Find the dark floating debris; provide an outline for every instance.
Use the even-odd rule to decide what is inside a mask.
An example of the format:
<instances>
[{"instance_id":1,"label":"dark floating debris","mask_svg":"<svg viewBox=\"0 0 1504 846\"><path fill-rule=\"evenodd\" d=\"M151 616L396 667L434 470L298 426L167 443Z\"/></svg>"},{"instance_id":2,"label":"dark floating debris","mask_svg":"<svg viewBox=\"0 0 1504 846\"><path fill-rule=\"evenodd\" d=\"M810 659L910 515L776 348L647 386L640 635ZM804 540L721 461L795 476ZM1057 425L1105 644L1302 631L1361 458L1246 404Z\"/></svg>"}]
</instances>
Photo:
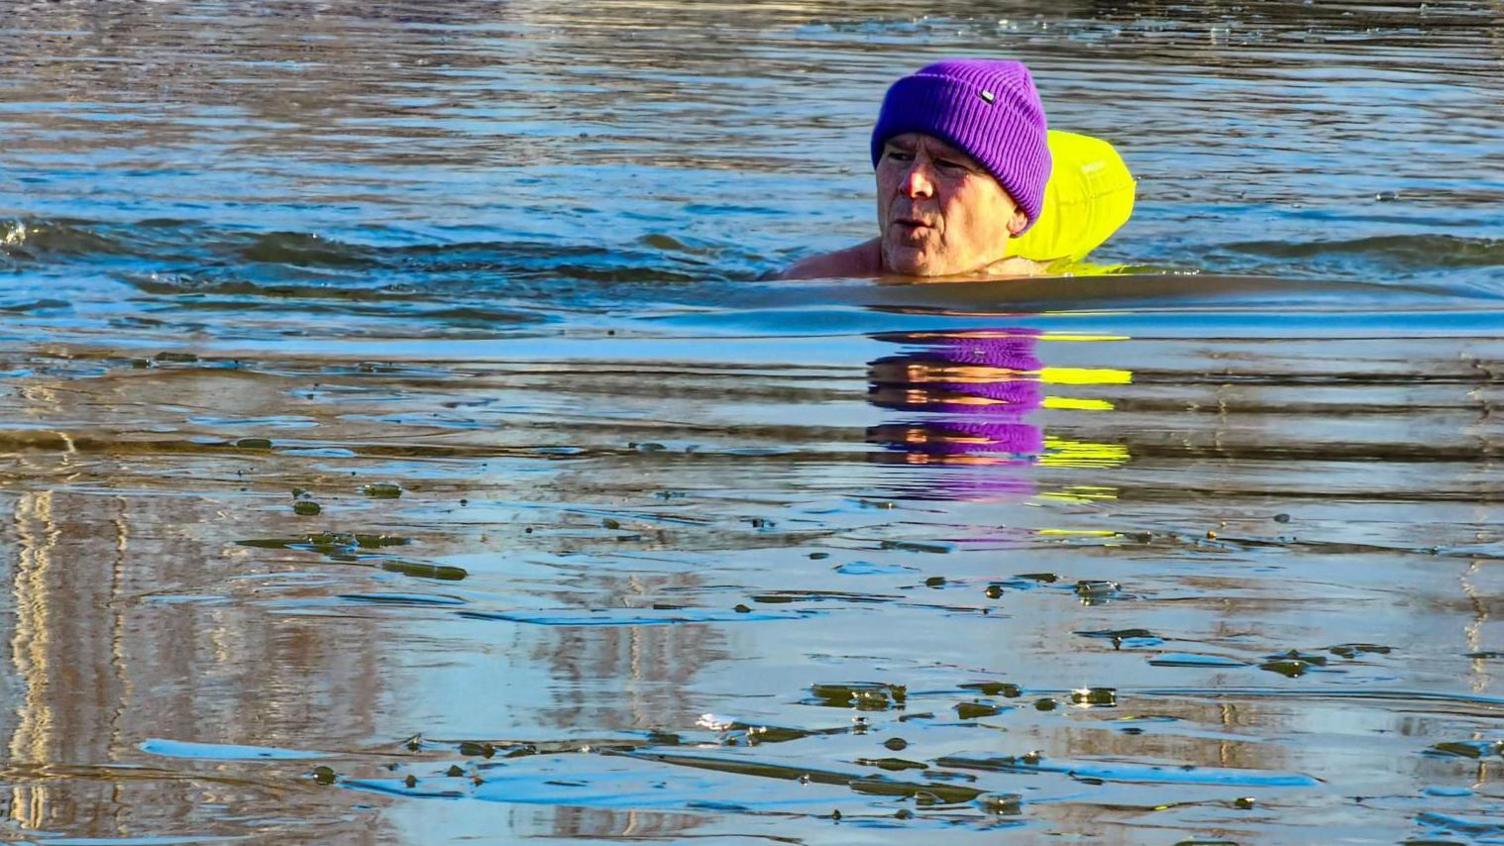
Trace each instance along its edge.
<instances>
[{"instance_id":1,"label":"dark floating debris","mask_svg":"<svg viewBox=\"0 0 1504 846\"><path fill-rule=\"evenodd\" d=\"M260 450L269 450L274 446L270 439L258 437L248 437L239 439L234 442L234 446L241 449Z\"/></svg>"},{"instance_id":2,"label":"dark floating debris","mask_svg":"<svg viewBox=\"0 0 1504 846\"><path fill-rule=\"evenodd\" d=\"M1117 707L1117 689L1101 687L1093 687L1075 690L1070 693L1071 703L1079 706L1096 707Z\"/></svg>"},{"instance_id":3,"label":"dark floating debris","mask_svg":"<svg viewBox=\"0 0 1504 846\"><path fill-rule=\"evenodd\" d=\"M1336 645L1328 647L1327 651L1341 657L1351 659L1363 654L1379 654L1386 655L1392 653L1392 648L1384 645L1361 643L1349 643Z\"/></svg>"},{"instance_id":4,"label":"dark floating debris","mask_svg":"<svg viewBox=\"0 0 1504 846\"><path fill-rule=\"evenodd\" d=\"M350 552L360 549L377 549L411 544L411 539L395 535L334 532L322 532L291 538L277 538L249 539L237 541L238 545L258 548L304 550L325 553Z\"/></svg>"},{"instance_id":5,"label":"dark floating debris","mask_svg":"<svg viewBox=\"0 0 1504 846\"><path fill-rule=\"evenodd\" d=\"M317 766L312 773L312 778L317 784L324 785L331 785L335 783L337 778L336 772L331 768L327 766Z\"/></svg>"},{"instance_id":6,"label":"dark floating debris","mask_svg":"<svg viewBox=\"0 0 1504 846\"><path fill-rule=\"evenodd\" d=\"M362 486L361 492L364 496L381 499L395 499L401 496L402 490L400 486L392 483L372 483Z\"/></svg>"},{"instance_id":7,"label":"dark floating debris","mask_svg":"<svg viewBox=\"0 0 1504 846\"><path fill-rule=\"evenodd\" d=\"M955 704L954 709L961 720L971 720L983 717L994 716L1006 710L1003 706L982 702L963 702Z\"/></svg>"},{"instance_id":8,"label":"dark floating debris","mask_svg":"<svg viewBox=\"0 0 1504 846\"><path fill-rule=\"evenodd\" d=\"M292 507L294 513L300 516L315 516L321 513L321 506L315 502L303 500L294 503Z\"/></svg>"},{"instance_id":9,"label":"dark floating debris","mask_svg":"<svg viewBox=\"0 0 1504 846\"><path fill-rule=\"evenodd\" d=\"M901 751L907 747L907 741L899 737L893 737L884 741L883 746L891 751Z\"/></svg>"},{"instance_id":10,"label":"dark floating debris","mask_svg":"<svg viewBox=\"0 0 1504 846\"><path fill-rule=\"evenodd\" d=\"M1121 587L1119 583L1107 580L1080 580L1075 583L1074 591L1083 604L1090 605L1107 602L1121 596Z\"/></svg>"},{"instance_id":11,"label":"dark floating debris","mask_svg":"<svg viewBox=\"0 0 1504 846\"><path fill-rule=\"evenodd\" d=\"M1259 665L1260 669L1278 673L1290 678L1295 678L1303 675L1314 667L1325 667L1328 662L1327 656L1310 653L1302 653L1294 650L1285 653L1267 656L1264 662Z\"/></svg>"},{"instance_id":12,"label":"dark floating debris","mask_svg":"<svg viewBox=\"0 0 1504 846\"><path fill-rule=\"evenodd\" d=\"M860 711L877 711L904 707L907 695L907 686L877 682L857 682L836 684L814 684L811 688L814 700L806 700L806 704L814 704L832 707L854 708Z\"/></svg>"},{"instance_id":13,"label":"dark floating debris","mask_svg":"<svg viewBox=\"0 0 1504 846\"><path fill-rule=\"evenodd\" d=\"M958 687L964 690L973 690L985 696L1002 696L1008 698L1018 698L1022 692L1020 686L1012 683L996 681L988 681L980 682L963 683Z\"/></svg>"},{"instance_id":14,"label":"dark floating debris","mask_svg":"<svg viewBox=\"0 0 1504 846\"><path fill-rule=\"evenodd\" d=\"M1017 815L1022 813L1022 795L1013 793L994 793L981 795L975 802L983 810L988 813L1000 815Z\"/></svg>"},{"instance_id":15,"label":"dark floating debris","mask_svg":"<svg viewBox=\"0 0 1504 846\"><path fill-rule=\"evenodd\" d=\"M400 561L382 561L379 565L380 569L409 576L447 581L459 581L468 577L468 571L460 567L445 565L435 565L418 562Z\"/></svg>"},{"instance_id":16,"label":"dark floating debris","mask_svg":"<svg viewBox=\"0 0 1504 846\"><path fill-rule=\"evenodd\" d=\"M489 759L495 755L496 748L492 743L482 742L465 741L459 744L459 750L461 754L470 757L481 757Z\"/></svg>"},{"instance_id":17,"label":"dark floating debris","mask_svg":"<svg viewBox=\"0 0 1504 846\"><path fill-rule=\"evenodd\" d=\"M1504 756L1504 741L1474 740L1448 741L1440 742L1427 749L1425 754L1435 757L1460 757L1474 759L1480 759L1495 755Z\"/></svg>"},{"instance_id":18,"label":"dark floating debris","mask_svg":"<svg viewBox=\"0 0 1504 846\"><path fill-rule=\"evenodd\" d=\"M875 759L857 759L855 763L862 766L869 766L891 771L918 770L928 769L928 765L923 763L901 758L886 757Z\"/></svg>"},{"instance_id":19,"label":"dark floating debris","mask_svg":"<svg viewBox=\"0 0 1504 846\"><path fill-rule=\"evenodd\" d=\"M773 743L783 743L815 736L846 733L847 729L842 728L824 729L807 729L766 725L756 725L739 722L734 722L725 728L726 738L733 740L740 738L749 746ZM679 745L676 738L675 743L657 745Z\"/></svg>"},{"instance_id":20,"label":"dark floating debris","mask_svg":"<svg viewBox=\"0 0 1504 846\"><path fill-rule=\"evenodd\" d=\"M1158 646L1164 642L1162 638L1149 630L1140 628L1130 628L1126 629L1079 631L1073 633L1079 636L1096 639L1110 640L1117 649L1127 646L1131 648Z\"/></svg>"},{"instance_id":21,"label":"dark floating debris","mask_svg":"<svg viewBox=\"0 0 1504 846\"><path fill-rule=\"evenodd\" d=\"M925 553L946 554L954 552L955 544L942 541L890 540L884 540L880 542L881 549Z\"/></svg>"},{"instance_id":22,"label":"dark floating debris","mask_svg":"<svg viewBox=\"0 0 1504 846\"><path fill-rule=\"evenodd\" d=\"M1259 665L1261 669L1277 673L1290 678L1296 678L1304 675L1311 665L1303 661L1288 659L1279 659L1265 662Z\"/></svg>"}]
</instances>

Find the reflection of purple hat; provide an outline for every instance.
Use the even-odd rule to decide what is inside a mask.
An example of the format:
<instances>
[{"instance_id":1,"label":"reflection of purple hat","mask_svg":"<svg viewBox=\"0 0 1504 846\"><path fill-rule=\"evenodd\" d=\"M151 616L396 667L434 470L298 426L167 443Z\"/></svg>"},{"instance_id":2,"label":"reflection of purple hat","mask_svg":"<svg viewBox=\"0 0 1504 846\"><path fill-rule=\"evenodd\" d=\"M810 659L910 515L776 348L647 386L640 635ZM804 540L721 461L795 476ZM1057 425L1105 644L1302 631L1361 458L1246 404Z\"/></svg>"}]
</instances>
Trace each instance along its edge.
<instances>
[{"instance_id":1,"label":"reflection of purple hat","mask_svg":"<svg viewBox=\"0 0 1504 846\"><path fill-rule=\"evenodd\" d=\"M881 407L931 414L906 421L885 424L868 429L867 441L886 447L886 460L924 464L985 466L959 467L960 475L949 475L937 483L949 497L964 496L1006 497L1027 496L1033 492L1032 480L1007 469L1028 467L1044 453L1044 432L1025 419L1042 405L1045 389L1039 377L1043 366L1035 351L1039 332L1026 329L933 333L902 333L880 338L894 343L922 346L913 352L877 359L871 363L869 401Z\"/></svg>"},{"instance_id":2,"label":"reflection of purple hat","mask_svg":"<svg viewBox=\"0 0 1504 846\"><path fill-rule=\"evenodd\" d=\"M935 411L969 414L988 414L1005 413L1020 417L1039 408L1043 404L1044 388L1040 382L1031 380L1023 381L1005 380L989 382L948 382L936 383L932 387L952 395L954 401L948 401L944 396L932 401L929 407ZM977 405L964 402L965 397L974 397L992 401L1000 404Z\"/></svg>"},{"instance_id":3,"label":"reflection of purple hat","mask_svg":"<svg viewBox=\"0 0 1504 846\"><path fill-rule=\"evenodd\" d=\"M1027 330L1003 332L950 333L934 338L910 336L910 340L924 340L929 347L921 352L883 358L872 362L872 401L880 406L993 417L1003 414L1019 417L1040 407L1045 390L1037 375L1044 365L1036 355L1037 333ZM903 394L904 389L924 389L924 397L916 401ZM967 374L963 368L991 368L1008 372ZM929 378L915 379L911 371L919 367ZM987 400L991 403L973 403L969 399Z\"/></svg>"},{"instance_id":4,"label":"reflection of purple hat","mask_svg":"<svg viewBox=\"0 0 1504 846\"><path fill-rule=\"evenodd\" d=\"M915 131L937 137L962 150L984 167L1020 206L1031 226L1039 217L1052 162L1047 142L1047 124L1042 104L1029 71L1021 62L998 60L958 59L934 63L896 81L887 91L871 140L872 163L876 168L886 141L897 135Z\"/></svg>"},{"instance_id":5,"label":"reflection of purple hat","mask_svg":"<svg viewBox=\"0 0 1504 846\"><path fill-rule=\"evenodd\" d=\"M924 420L907 423L882 425L868 429L868 441L907 452L936 456L989 455L1012 457L1028 461L1038 457L1044 450L1044 434L1038 427L1023 422L1003 421L978 422L973 421Z\"/></svg>"},{"instance_id":6,"label":"reflection of purple hat","mask_svg":"<svg viewBox=\"0 0 1504 846\"><path fill-rule=\"evenodd\" d=\"M1042 453L1044 446L1043 432L1039 427L1019 422L943 421L922 424L936 436L931 442L935 447L931 452L947 454L1005 454L1033 458Z\"/></svg>"},{"instance_id":7,"label":"reflection of purple hat","mask_svg":"<svg viewBox=\"0 0 1504 846\"><path fill-rule=\"evenodd\" d=\"M1043 364L1036 354L1037 338L1034 334L978 334L953 334L942 343L931 348L931 353L952 362L1036 372L1043 369Z\"/></svg>"}]
</instances>

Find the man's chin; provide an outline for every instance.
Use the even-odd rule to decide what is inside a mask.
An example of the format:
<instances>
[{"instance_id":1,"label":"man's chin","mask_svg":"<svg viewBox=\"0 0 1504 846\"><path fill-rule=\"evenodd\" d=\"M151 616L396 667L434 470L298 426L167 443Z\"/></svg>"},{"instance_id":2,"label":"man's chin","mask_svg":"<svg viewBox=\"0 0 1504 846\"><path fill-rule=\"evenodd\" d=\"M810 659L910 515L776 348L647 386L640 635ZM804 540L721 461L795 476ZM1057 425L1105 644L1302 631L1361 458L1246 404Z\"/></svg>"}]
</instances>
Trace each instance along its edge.
<instances>
[{"instance_id":1,"label":"man's chin","mask_svg":"<svg viewBox=\"0 0 1504 846\"><path fill-rule=\"evenodd\" d=\"M944 268L938 268L933 256L925 250L899 245L885 246L883 250L884 270L889 274L905 276L924 277L944 275Z\"/></svg>"}]
</instances>

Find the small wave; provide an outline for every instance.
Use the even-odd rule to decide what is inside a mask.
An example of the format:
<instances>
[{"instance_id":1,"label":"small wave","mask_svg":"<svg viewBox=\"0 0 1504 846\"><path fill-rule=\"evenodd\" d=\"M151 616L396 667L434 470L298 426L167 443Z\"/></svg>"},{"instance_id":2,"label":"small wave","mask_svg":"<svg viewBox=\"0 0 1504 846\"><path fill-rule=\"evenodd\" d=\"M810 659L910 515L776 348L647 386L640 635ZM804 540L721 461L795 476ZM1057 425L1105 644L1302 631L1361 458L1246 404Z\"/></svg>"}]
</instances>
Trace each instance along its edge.
<instances>
[{"instance_id":1,"label":"small wave","mask_svg":"<svg viewBox=\"0 0 1504 846\"><path fill-rule=\"evenodd\" d=\"M1424 235L1374 236L1348 240L1299 242L1257 241L1227 244L1224 248L1237 253L1281 260L1293 260L1316 266L1338 264L1351 268L1355 262L1372 264L1377 267L1410 272L1431 270L1504 266L1504 239L1470 238L1447 235L1428 234Z\"/></svg>"},{"instance_id":2,"label":"small wave","mask_svg":"<svg viewBox=\"0 0 1504 846\"><path fill-rule=\"evenodd\" d=\"M44 256L120 255L132 253L127 244L85 221L62 219L21 218L17 219L0 220L0 256L19 262L39 261Z\"/></svg>"},{"instance_id":3,"label":"small wave","mask_svg":"<svg viewBox=\"0 0 1504 846\"><path fill-rule=\"evenodd\" d=\"M315 232L280 231L263 232L162 218L123 223L64 218L0 218L0 259L23 266L102 265L147 293L342 297L350 290L363 299L379 288L384 296L420 295L440 290L447 296L474 292L569 296L575 283L586 291L604 284L676 284L753 278L762 267L745 249L731 244L688 241L666 235L646 236L621 244L522 240L472 241L448 243L380 243L395 238L373 230L370 242L343 239Z\"/></svg>"}]
</instances>

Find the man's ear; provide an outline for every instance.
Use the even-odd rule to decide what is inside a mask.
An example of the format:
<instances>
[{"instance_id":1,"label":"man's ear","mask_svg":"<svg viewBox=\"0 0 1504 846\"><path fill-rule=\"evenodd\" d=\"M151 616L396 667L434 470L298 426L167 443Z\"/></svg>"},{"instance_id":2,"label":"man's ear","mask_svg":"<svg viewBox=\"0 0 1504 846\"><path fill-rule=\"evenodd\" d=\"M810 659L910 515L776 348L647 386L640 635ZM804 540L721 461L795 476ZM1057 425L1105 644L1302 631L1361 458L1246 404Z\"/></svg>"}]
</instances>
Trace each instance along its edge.
<instances>
[{"instance_id":1,"label":"man's ear","mask_svg":"<svg viewBox=\"0 0 1504 846\"><path fill-rule=\"evenodd\" d=\"M1011 237L1018 237L1028 225L1028 219L1024 212L1016 209L1012 217L1008 222L1007 227Z\"/></svg>"}]
</instances>

